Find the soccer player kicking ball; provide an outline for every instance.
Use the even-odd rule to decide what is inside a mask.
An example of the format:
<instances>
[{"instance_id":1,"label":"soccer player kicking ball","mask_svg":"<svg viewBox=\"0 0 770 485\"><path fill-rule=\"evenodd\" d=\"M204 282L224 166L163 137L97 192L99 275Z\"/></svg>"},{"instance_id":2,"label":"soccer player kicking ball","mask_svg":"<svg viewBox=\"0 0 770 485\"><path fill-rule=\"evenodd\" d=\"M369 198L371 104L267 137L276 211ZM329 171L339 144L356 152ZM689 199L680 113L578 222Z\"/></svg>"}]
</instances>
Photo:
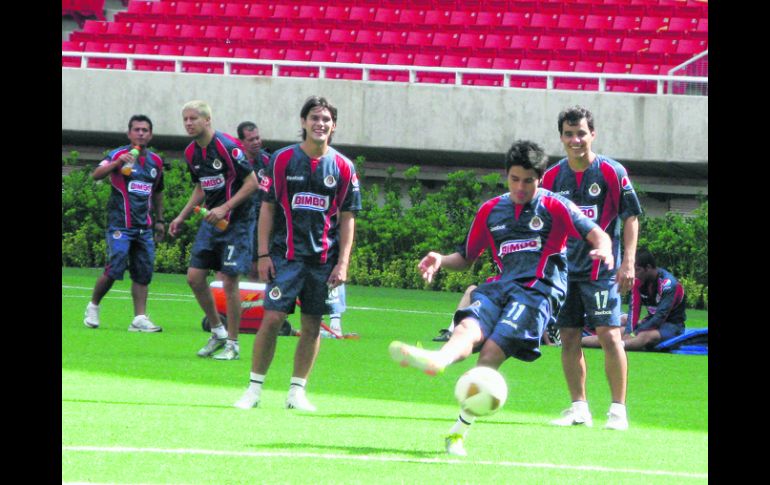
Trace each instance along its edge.
<instances>
[{"instance_id":1,"label":"soccer player kicking ball","mask_svg":"<svg viewBox=\"0 0 770 485\"><path fill-rule=\"evenodd\" d=\"M275 352L278 332L289 313L294 313L297 298L301 299L301 330L294 357L294 368L285 405L292 410L315 411L316 407L307 399L305 387L319 350L322 315L331 313L332 308L328 300L329 290L340 286L346 279L354 232L354 216L361 208L361 195L354 165L350 160L329 145L336 126L337 109L324 98L314 96L307 99L300 112L303 141L274 152L260 187L264 192L258 226L258 261L259 279L266 282L263 321L254 341L250 385L235 406L244 409L256 407L260 402L263 383Z\"/></svg>"},{"instance_id":2,"label":"soccer player kicking ball","mask_svg":"<svg viewBox=\"0 0 770 485\"><path fill-rule=\"evenodd\" d=\"M509 192L489 200L481 205L472 223L464 247L449 256L430 251L418 264L424 279L430 282L438 269L465 270L489 247L502 276L496 281L483 283L471 293L471 305L457 310L454 317L455 328L451 337L438 351L431 351L393 341L389 347L391 357L403 366L415 367L429 375L441 373L446 366L464 359L479 351L477 365L497 369L510 356L529 363L540 357L540 341L547 324L558 311L564 299L567 283L566 241L569 234L584 239L594 248L590 253L592 258L613 268L614 262L609 237L570 201L539 186L548 161L543 149L532 141L516 141L506 154L505 167ZM475 417L461 410L457 420L446 438L446 449L449 454L465 456L464 438Z\"/></svg>"}]
</instances>

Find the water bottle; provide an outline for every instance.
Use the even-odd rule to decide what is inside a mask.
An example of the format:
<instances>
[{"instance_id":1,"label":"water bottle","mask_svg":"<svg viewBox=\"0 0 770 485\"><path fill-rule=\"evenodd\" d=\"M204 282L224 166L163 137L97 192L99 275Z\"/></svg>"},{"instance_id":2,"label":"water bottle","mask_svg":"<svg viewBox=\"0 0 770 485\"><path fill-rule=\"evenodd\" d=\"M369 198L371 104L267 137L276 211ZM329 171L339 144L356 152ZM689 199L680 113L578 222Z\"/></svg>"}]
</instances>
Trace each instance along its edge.
<instances>
[{"instance_id":1,"label":"water bottle","mask_svg":"<svg viewBox=\"0 0 770 485\"><path fill-rule=\"evenodd\" d=\"M127 162L122 166L121 170L122 174L126 176L130 176L133 170L134 162ZM140 152L140 146L134 146L129 153L135 158L139 156Z\"/></svg>"},{"instance_id":2,"label":"water bottle","mask_svg":"<svg viewBox=\"0 0 770 485\"><path fill-rule=\"evenodd\" d=\"M214 226L221 231L223 231L227 229L229 223L227 219L222 219ZM198 206L194 206L194 212L201 214L204 218L210 212L204 207Z\"/></svg>"}]
</instances>

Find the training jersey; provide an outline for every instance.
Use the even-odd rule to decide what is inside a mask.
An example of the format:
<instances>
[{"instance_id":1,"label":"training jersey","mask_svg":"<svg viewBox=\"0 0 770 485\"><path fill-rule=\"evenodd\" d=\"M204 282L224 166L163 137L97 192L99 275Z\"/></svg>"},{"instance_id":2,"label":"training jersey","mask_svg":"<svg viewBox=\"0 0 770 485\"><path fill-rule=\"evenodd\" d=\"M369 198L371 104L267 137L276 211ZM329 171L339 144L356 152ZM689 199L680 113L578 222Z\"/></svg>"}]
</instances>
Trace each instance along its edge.
<instances>
[{"instance_id":1,"label":"training jersey","mask_svg":"<svg viewBox=\"0 0 770 485\"><path fill-rule=\"evenodd\" d=\"M272 254L280 254L287 259L323 263L335 260L339 252L338 212L356 212L361 210L361 197L358 180L353 163L346 157L332 147L320 158L312 159L300 148L300 144L295 144L277 151L272 155L269 166L260 186L263 192L263 202L276 203L271 250Z\"/></svg>"},{"instance_id":2,"label":"training jersey","mask_svg":"<svg viewBox=\"0 0 770 485\"><path fill-rule=\"evenodd\" d=\"M212 209L221 205L230 200L238 191L242 187L244 178L254 171L243 151L240 141L230 135L216 131L207 147L200 147L194 140L185 148L184 154L193 183L200 185L205 195L204 204L207 209ZM226 214L225 219L232 222L251 217L255 217L255 202L252 197L248 197L234 209Z\"/></svg>"},{"instance_id":3,"label":"training jersey","mask_svg":"<svg viewBox=\"0 0 770 485\"><path fill-rule=\"evenodd\" d=\"M459 252L467 260L476 260L488 247L501 274L500 281L510 281L533 288L546 295L554 296L562 302L567 288L567 259L566 252L568 236L583 238L597 225L581 213L577 206L567 199L545 189L539 188L530 202L522 205L515 204L508 193L496 197L482 204L475 217L469 230L465 245Z\"/></svg>"},{"instance_id":4,"label":"training jersey","mask_svg":"<svg viewBox=\"0 0 770 485\"><path fill-rule=\"evenodd\" d=\"M642 211L638 197L624 167L615 160L597 154L595 159L581 175L571 169L566 157L545 172L541 186L567 198L575 203L584 214L598 224L611 238L615 267L611 270L588 257L591 246L581 239L570 238L568 243L569 276L572 281L589 280L603 280L613 278L620 264L621 230L621 222L629 217L641 215Z\"/></svg>"},{"instance_id":5,"label":"training jersey","mask_svg":"<svg viewBox=\"0 0 770 485\"><path fill-rule=\"evenodd\" d=\"M249 158L248 160L252 167L256 175L258 183L261 185L270 161L270 155L265 149L260 149L257 156L253 159ZM262 194L262 190L256 190L252 197L255 202L255 212L258 219L259 213L261 208Z\"/></svg>"},{"instance_id":6,"label":"training jersey","mask_svg":"<svg viewBox=\"0 0 770 485\"><path fill-rule=\"evenodd\" d=\"M643 287L640 279L635 280L630 296L629 313L629 319L631 323L631 330L635 332L647 329L657 329L664 323L684 323L686 319L686 297L682 284L667 270L659 267L656 279ZM647 306L648 316L640 322L641 306Z\"/></svg>"},{"instance_id":7,"label":"training jersey","mask_svg":"<svg viewBox=\"0 0 770 485\"><path fill-rule=\"evenodd\" d=\"M123 175L119 168L110 173L111 192L107 205L107 222L109 228L136 228L143 229L152 227L151 213L152 205L152 193L157 192L162 192L164 188L163 175L163 164L160 156L146 149L143 154L138 155L130 176ZM99 165L103 165L113 162L134 147L130 145L125 145L111 151Z\"/></svg>"}]
</instances>

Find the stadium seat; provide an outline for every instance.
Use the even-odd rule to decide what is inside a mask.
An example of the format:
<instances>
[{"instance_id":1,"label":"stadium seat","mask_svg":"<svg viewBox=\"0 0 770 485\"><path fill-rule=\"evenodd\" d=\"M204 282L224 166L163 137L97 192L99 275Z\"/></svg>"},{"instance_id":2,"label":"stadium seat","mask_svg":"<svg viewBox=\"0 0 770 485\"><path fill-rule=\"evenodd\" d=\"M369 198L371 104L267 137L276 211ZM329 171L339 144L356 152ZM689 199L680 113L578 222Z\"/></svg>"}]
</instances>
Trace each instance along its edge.
<instances>
[{"instance_id":1,"label":"stadium seat","mask_svg":"<svg viewBox=\"0 0 770 485\"><path fill-rule=\"evenodd\" d=\"M179 38L181 30L181 24L158 23L155 32L156 39L160 42L170 42L175 40Z\"/></svg>"},{"instance_id":2,"label":"stadium seat","mask_svg":"<svg viewBox=\"0 0 770 485\"><path fill-rule=\"evenodd\" d=\"M512 35L511 40L510 47L514 49L520 49L525 50L538 48L537 47L539 40L539 36L535 35Z\"/></svg>"},{"instance_id":3,"label":"stadium seat","mask_svg":"<svg viewBox=\"0 0 770 485\"><path fill-rule=\"evenodd\" d=\"M205 29L205 38L208 42L213 43L225 43L226 40L230 38L232 26L228 25L208 25Z\"/></svg>"},{"instance_id":4,"label":"stadium seat","mask_svg":"<svg viewBox=\"0 0 770 485\"><path fill-rule=\"evenodd\" d=\"M362 53L361 64L388 64L388 54L384 52L366 51Z\"/></svg>"},{"instance_id":5,"label":"stadium seat","mask_svg":"<svg viewBox=\"0 0 770 485\"><path fill-rule=\"evenodd\" d=\"M698 24L696 29L695 32L703 33L707 34L708 32L708 18L701 18L698 20Z\"/></svg>"},{"instance_id":6,"label":"stadium seat","mask_svg":"<svg viewBox=\"0 0 770 485\"><path fill-rule=\"evenodd\" d=\"M431 45L442 48L452 48L458 46L460 38L460 34L456 32L436 32L433 37Z\"/></svg>"},{"instance_id":7,"label":"stadium seat","mask_svg":"<svg viewBox=\"0 0 770 485\"><path fill-rule=\"evenodd\" d=\"M350 8L348 20L353 21L357 21L365 25L366 25L373 21L376 11L374 7L359 6L355 6Z\"/></svg>"},{"instance_id":8,"label":"stadium seat","mask_svg":"<svg viewBox=\"0 0 770 485\"><path fill-rule=\"evenodd\" d=\"M87 52L108 52L110 44L106 42L92 41L86 41L84 51Z\"/></svg>"},{"instance_id":9,"label":"stadium seat","mask_svg":"<svg viewBox=\"0 0 770 485\"><path fill-rule=\"evenodd\" d=\"M547 71L570 72L575 70L576 65L576 61L553 59L548 61L547 62Z\"/></svg>"},{"instance_id":10,"label":"stadium seat","mask_svg":"<svg viewBox=\"0 0 770 485\"><path fill-rule=\"evenodd\" d=\"M650 45L650 41L649 38L643 37L627 37L622 40L621 44L620 51L625 52L634 52L634 53L649 49Z\"/></svg>"},{"instance_id":11,"label":"stadium seat","mask_svg":"<svg viewBox=\"0 0 770 485\"><path fill-rule=\"evenodd\" d=\"M212 46L209 51L209 57L223 57L230 58L234 57L235 53L235 47L217 46Z\"/></svg>"},{"instance_id":12,"label":"stadium seat","mask_svg":"<svg viewBox=\"0 0 770 485\"><path fill-rule=\"evenodd\" d=\"M199 14L202 3L198 2L186 1L178 1L176 8L175 15L178 19L180 17L186 21Z\"/></svg>"},{"instance_id":13,"label":"stadium seat","mask_svg":"<svg viewBox=\"0 0 770 485\"><path fill-rule=\"evenodd\" d=\"M145 1L131 0L128 5L127 12L141 16L152 13L152 4L158 2L152 1Z\"/></svg>"},{"instance_id":14,"label":"stadium seat","mask_svg":"<svg viewBox=\"0 0 770 485\"><path fill-rule=\"evenodd\" d=\"M519 69L522 70L532 71L533 70L541 70L543 71L548 70L548 61L543 59L523 59L520 64Z\"/></svg>"},{"instance_id":15,"label":"stadium seat","mask_svg":"<svg viewBox=\"0 0 770 485\"><path fill-rule=\"evenodd\" d=\"M632 65L630 72L634 74L651 75L660 75L660 65L656 64L637 63Z\"/></svg>"},{"instance_id":16,"label":"stadium seat","mask_svg":"<svg viewBox=\"0 0 770 485\"><path fill-rule=\"evenodd\" d=\"M134 53L137 54L155 55L159 55L160 46L156 44L142 43L136 43Z\"/></svg>"},{"instance_id":17,"label":"stadium seat","mask_svg":"<svg viewBox=\"0 0 770 485\"><path fill-rule=\"evenodd\" d=\"M305 35L305 29L298 27L282 27L278 36L278 40L286 41L290 43L294 43L304 41Z\"/></svg>"},{"instance_id":18,"label":"stadium seat","mask_svg":"<svg viewBox=\"0 0 770 485\"><path fill-rule=\"evenodd\" d=\"M707 42L705 40L687 39L682 40L678 41L677 48L675 52L677 54L695 55L704 51L708 48Z\"/></svg>"},{"instance_id":19,"label":"stadium seat","mask_svg":"<svg viewBox=\"0 0 770 485\"><path fill-rule=\"evenodd\" d=\"M473 11L457 10L453 10L450 14L449 25L454 26L462 27L466 27L476 24L477 12Z\"/></svg>"},{"instance_id":20,"label":"stadium seat","mask_svg":"<svg viewBox=\"0 0 770 485\"><path fill-rule=\"evenodd\" d=\"M531 13L517 12L506 11L503 15L501 26L520 28L529 26L531 19Z\"/></svg>"},{"instance_id":21,"label":"stadium seat","mask_svg":"<svg viewBox=\"0 0 770 485\"><path fill-rule=\"evenodd\" d=\"M556 50L565 48L567 40L567 36L547 35L541 35L537 47L539 49L551 49Z\"/></svg>"},{"instance_id":22,"label":"stadium seat","mask_svg":"<svg viewBox=\"0 0 770 485\"><path fill-rule=\"evenodd\" d=\"M133 22L131 28L130 37L138 42L142 42L149 38L154 36L157 28L157 24L146 22Z\"/></svg>"},{"instance_id":23,"label":"stadium seat","mask_svg":"<svg viewBox=\"0 0 770 485\"><path fill-rule=\"evenodd\" d=\"M107 27L102 36L108 38L106 39L117 41L124 40L132 35L132 22L108 22Z\"/></svg>"},{"instance_id":24,"label":"stadium seat","mask_svg":"<svg viewBox=\"0 0 770 485\"><path fill-rule=\"evenodd\" d=\"M272 18L274 11L275 7L273 4L263 3L253 3L249 9L248 18L254 19L258 19L261 21Z\"/></svg>"},{"instance_id":25,"label":"stadium seat","mask_svg":"<svg viewBox=\"0 0 770 485\"><path fill-rule=\"evenodd\" d=\"M209 55L210 47L208 46L196 44L189 44L183 47L183 56L202 57L208 57Z\"/></svg>"},{"instance_id":26,"label":"stadium seat","mask_svg":"<svg viewBox=\"0 0 770 485\"><path fill-rule=\"evenodd\" d=\"M489 49L497 49L495 50L510 48L512 35L496 34L487 34L482 48Z\"/></svg>"},{"instance_id":27,"label":"stadium seat","mask_svg":"<svg viewBox=\"0 0 770 485\"><path fill-rule=\"evenodd\" d=\"M462 48L467 48L472 50L480 48L484 46L486 35L482 33L461 33L458 42L457 47Z\"/></svg>"},{"instance_id":28,"label":"stadium seat","mask_svg":"<svg viewBox=\"0 0 770 485\"><path fill-rule=\"evenodd\" d=\"M565 44L564 48L571 50L575 49L581 51L589 51L594 49L594 44L595 38L590 36L580 36L574 35L568 37Z\"/></svg>"},{"instance_id":29,"label":"stadium seat","mask_svg":"<svg viewBox=\"0 0 770 485\"><path fill-rule=\"evenodd\" d=\"M308 49L294 49L290 48L286 49L285 56L285 60L304 61L311 61L312 51Z\"/></svg>"},{"instance_id":30,"label":"stadium seat","mask_svg":"<svg viewBox=\"0 0 770 485\"><path fill-rule=\"evenodd\" d=\"M575 64L575 72L603 72L603 68L604 64L603 62L583 61L577 61Z\"/></svg>"},{"instance_id":31,"label":"stadium seat","mask_svg":"<svg viewBox=\"0 0 770 485\"><path fill-rule=\"evenodd\" d=\"M134 53L135 48L135 44L133 43L112 42L109 46L108 52L121 53Z\"/></svg>"},{"instance_id":32,"label":"stadium seat","mask_svg":"<svg viewBox=\"0 0 770 485\"><path fill-rule=\"evenodd\" d=\"M455 74L451 73L419 72L416 73L416 81L419 83L442 84L455 84Z\"/></svg>"},{"instance_id":33,"label":"stadium seat","mask_svg":"<svg viewBox=\"0 0 770 485\"><path fill-rule=\"evenodd\" d=\"M186 24L182 26L180 32L180 37L185 39L185 42L188 42L192 40L199 40L206 39L205 35L206 27L205 25L198 25Z\"/></svg>"},{"instance_id":34,"label":"stadium seat","mask_svg":"<svg viewBox=\"0 0 770 485\"><path fill-rule=\"evenodd\" d=\"M426 11L425 21L425 25L436 26L448 25L450 20L451 15L451 11L447 10L439 10L434 9Z\"/></svg>"},{"instance_id":35,"label":"stadium seat","mask_svg":"<svg viewBox=\"0 0 770 485\"><path fill-rule=\"evenodd\" d=\"M641 17L637 16L618 15L614 19L612 25L612 29L622 31L629 32L635 30L639 30L641 23Z\"/></svg>"},{"instance_id":36,"label":"stadium seat","mask_svg":"<svg viewBox=\"0 0 770 485\"><path fill-rule=\"evenodd\" d=\"M206 2L201 4L200 10L197 14L202 17L222 18L225 14L226 4L222 2Z\"/></svg>"},{"instance_id":37,"label":"stadium seat","mask_svg":"<svg viewBox=\"0 0 770 485\"><path fill-rule=\"evenodd\" d=\"M85 21L81 30L82 32L98 36L105 33L110 23L102 21L90 20L85 20Z\"/></svg>"},{"instance_id":38,"label":"stadium seat","mask_svg":"<svg viewBox=\"0 0 770 485\"><path fill-rule=\"evenodd\" d=\"M595 38L594 45L594 50L602 52L616 52L620 51L623 41L623 39L619 37L604 37L600 36Z\"/></svg>"},{"instance_id":39,"label":"stadium seat","mask_svg":"<svg viewBox=\"0 0 770 485\"><path fill-rule=\"evenodd\" d=\"M237 64L233 64L231 67L231 74L236 75L264 76L272 76L272 70L271 66L267 65L259 65Z\"/></svg>"},{"instance_id":40,"label":"stadium seat","mask_svg":"<svg viewBox=\"0 0 770 485\"><path fill-rule=\"evenodd\" d=\"M431 54L419 53L414 55L414 65L421 66L437 67L440 66L442 56L435 54Z\"/></svg>"},{"instance_id":41,"label":"stadium seat","mask_svg":"<svg viewBox=\"0 0 770 485\"><path fill-rule=\"evenodd\" d=\"M360 51L352 51L347 50L338 52L336 62L345 63L360 63L363 56L363 53Z\"/></svg>"},{"instance_id":42,"label":"stadium seat","mask_svg":"<svg viewBox=\"0 0 770 485\"><path fill-rule=\"evenodd\" d=\"M331 29L313 28L308 28L305 32L304 41L309 42L326 43L330 38L331 33Z\"/></svg>"},{"instance_id":43,"label":"stadium seat","mask_svg":"<svg viewBox=\"0 0 770 485\"><path fill-rule=\"evenodd\" d=\"M363 73L361 69L332 68L328 68L326 72L326 77L330 79L347 80L361 80Z\"/></svg>"},{"instance_id":44,"label":"stadium seat","mask_svg":"<svg viewBox=\"0 0 770 485\"><path fill-rule=\"evenodd\" d=\"M311 20L323 19L325 15L326 5L311 5L303 4L299 6L299 13L298 17L302 19Z\"/></svg>"},{"instance_id":45,"label":"stadium seat","mask_svg":"<svg viewBox=\"0 0 770 485\"><path fill-rule=\"evenodd\" d=\"M329 42L336 44L342 44L342 48L355 42L355 39L357 34L357 30L349 29L332 29L330 36Z\"/></svg>"},{"instance_id":46,"label":"stadium seat","mask_svg":"<svg viewBox=\"0 0 770 485\"><path fill-rule=\"evenodd\" d=\"M311 56L311 62L335 62L337 57L337 51L329 50L313 50Z\"/></svg>"},{"instance_id":47,"label":"stadium seat","mask_svg":"<svg viewBox=\"0 0 770 485\"><path fill-rule=\"evenodd\" d=\"M398 23L399 24L403 24L405 26L413 28L417 26L423 25L425 22L426 11L425 10L410 8L401 9L397 22L392 22L392 24Z\"/></svg>"},{"instance_id":48,"label":"stadium seat","mask_svg":"<svg viewBox=\"0 0 770 485\"><path fill-rule=\"evenodd\" d=\"M446 67L458 67L462 68L467 67L468 57L455 55L443 55L439 66Z\"/></svg>"},{"instance_id":49,"label":"stadium seat","mask_svg":"<svg viewBox=\"0 0 770 485\"><path fill-rule=\"evenodd\" d=\"M665 17L650 16L646 16L642 18L640 25L639 30L647 32L659 32L668 29L668 24L671 18Z\"/></svg>"},{"instance_id":50,"label":"stadium seat","mask_svg":"<svg viewBox=\"0 0 770 485\"><path fill-rule=\"evenodd\" d=\"M510 87L519 88L546 89L547 86L545 78L536 77L518 76L511 76L510 81Z\"/></svg>"},{"instance_id":51,"label":"stadium seat","mask_svg":"<svg viewBox=\"0 0 770 485\"><path fill-rule=\"evenodd\" d=\"M565 14L560 14L556 27L574 33L578 32L584 28L586 21L586 15L572 14Z\"/></svg>"},{"instance_id":52,"label":"stadium seat","mask_svg":"<svg viewBox=\"0 0 770 485\"><path fill-rule=\"evenodd\" d=\"M317 78L319 70L317 67L310 67L288 66L279 66L279 76L284 77L298 77L313 78Z\"/></svg>"},{"instance_id":53,"label":"stadium seat","mask_svg":"<svg viewBox=\"0 0 770 485\"><path fill-rule=\"evenodd\" d=\"M374 81L401 82L409 82L409 76L407 72L393 71L384 71L371 70L369 73L369 80Z\"/></svg>"},{"instance_id":54,"label":"stadium seat","mask_svg":"<svg viewBox=\"0 0 770 485\"><path fill-rule=\"evenodd\" d=\"M177 6L177 2L159 1L152 1L150 8L150 13L155 16L161 21L167 21L172 17L176 15Z\"/></svg>"},{"instance_id":55,"label":"stadium seat","mask_svg":"<svg viewBox=\"0 0 770 485\"><path fill-rule=\"evenodd\" d=\"M393 52L388 55L388 64L395 65L414 65L414 54L410 53L402 52Z\"/></svg>"},{"instance_id":56,"label":"stadium seat","mask_svg":"<svg viewBox=\"0 0 770 485\"><path fill-rule=\"evenodd\" d=\"M463 74L463 85L480 86L498 86L498 87L503 85L503 76L499 75L473 74Z\"/></svg>"},{"instance_id":57,"label":"stadium seat","mask_svg":"<svg viewBox=\"0 0 770 485\"><path fill-rule=\"evenodd\" d=\"M242 43L247 42L254 40L257 27L253 26L241 25L234 25L231 29L230 33L230 37L231 41L238 43Z\"/></svg>"},{"instance_id":58,"label":"stadium seat","mask_svg":"<svg viewBox=\"0 0 770 485\"><path fill-rule=\"evenodd\" d=\"M383 45L398 46L405 45L406 41L408 37L408 32L406 31L385 30L383 32L382 41Z\"/></svg>"},{"instance_id":59,"label":"stadium seat","mask_svg":"<svg viewBox=\"0 0 770 485\"><path fill-rule=\"evenodd\" d=\"M103 58L99 59L92 58L88 60L88 68L99 69L120 69L125 70L126 68L127 60L115 58L116 59L107 59Z\"/></svg>"},{"instance_id":60,"label":"stadium seat","mask_svg":"<svg viewBox=\"0 0 770 485\"><path fill-rule=\"evenodd\" d=\"M503 58L497 57L493 59L492 67L493 69L508 70L516 70L520 69L521 60L517 58Z\"/></svg>"},{"instance_id":61,"label":"stadium seat","mask_svg":"<svg viewBox=\"0 0 770 485\"><path fill-rule=\"evenodd\" d=\"M672 17L669 22L668 28L668 32L687 33L691 31L696 31L698 27L698 18L692 17Z\"/></svg>"},{"instance_id":62,"label":"stadium seat","mask_svg":"<svg viewBox=\"0 0 770 485\"><path fill-rule=\"evenodd\" d=\"M358 31L356 35L356 43L361 44L368 49L379 45L382 41L382 31L376 30L369 30L363 29Z\"/></svg>"},{"instance_id":63,"label":"stadium seat","mask_svg":"<svg viewBox=\"0 0 770 485\"><path fill-rule=\"evenodd\" d=\"M265 48L260 48L259 53L260 59L277 60L284 60L286 53L286 49L278 48L267 47Z\"/></svg>"},{"instance_id":64,"label":"stadium seat","mask_svg":"<svg viewBox=\"0 0 770 485\"><path fill-rule=\"evenodd\" d=\"M183 56L184 52L185 46L180 44L164 44L160 46L158 53L161 55L174 56Z\"/></svg>"},{"instance_id":65,"label":"stadium seat","mask_svg":"<svg viewBox=\"0 0 770 485\"><path fill-rule=\"evenodd\" d=\"M281 32L281 28L277 27L270 27L262 26L256 28L253 39L256 41L273 41L278 40Z\"/></svg>"},{"instance_id":66,"label":"stadium seat","mask_svg":"<svg viewBox=\"0 0 770 485\"><path fill-rule=\"evenodd\" d=\"M341 6L331 5L326 8L324 19L337 23L341 24L349 18L351 7L347 6Z\"/></svg>"},{"instance_id":67,"label":"stadium seat","mask_svg":"<svg viewBox=\"0 0 770 485\"><path fill-rule=\"evenodd\" d=\"M273 11L273 16L278 18L287 19L291 19L299 17L299 5L292 5L281 3L276 2L275 7Z\"/></svg>"},{"instance_id":68,"label":"stadium seat","mask_svg":"<svg viewBox=\"0 0 770 485\"><path fill-rule=\"evenodd\" d=\"M374 17L373 22L379 24L380 27L386 28L395 23L399 22L401 11L396 8L381 7L376 9Z\"/></svg>"},{"instance_id":69,"label":"stadium seat","mask_svg":"<svg viewBox=\"0 0 770 485\"><path fill-rule=\"evenodd\" d=\"M631 69L632 65L630 63L610 62L606 62L603 67L602 72L607 73L629 73Z\"/></svg>"},{"instance_id":70,"label":"stadium seat","mask_svg":"<svg viewBox=\"0 0 770 485\"><path fill-rule=\"evenodd\" d=\"M81 51L81 52L85 50L85 41L62 41L62 51Z\"/></svg>"},{"instance_id":71,"label":"stadium seat","mask_svg":"<svg viewBox=\"0 0 770 485\"><path fill-rule=\"evenodd\" d=\"M595 35L602 35L607 31L611 29L614 21L614 16L590 14L586 16L586 21L584 25L584 29L585 33Z\"/></svg>"},{"instance_id":72,"label":"stadium seat","mask_svg":"<svg viewBox=\"0 0 770 485\"><path fill-rule=\"evenodd\" d=\"M539 13L533 13L529 26L534 27L541 29L545 32L557 27L559 20L559 14L552 14L537 12Z\"/></svg>"},{"instance_id":73,"label":"stadium seat","mask_svg":"<svg viewBox=\"0 0 770 485\"><path fill-rule=\"evenodd\" d=\"M427 46L431 45L433 36L433 32L413 31L408 32L405 44L407 45L419 47Z\"/></svg>"},{"instance_id":74,"label":"stadium seat","mask_svg":"<svg viewBox=\"0 0 770 485\"><path fill-rule=\"evenodd\" d=\"M663 54L669 54L676 53L679 41L677 39L657 38L651 40L649 46L648 52L654 54L658 53Z\"/></svg>"},{"instance_id":75,"label":"stadium seat","mask_svg":"<svg viewBox=\"0 0 770 485\"><path fill-rule=\"evenodd\" d=\"M480 11L476 17L475 25L479 27L483 27L487 29L488 33L494 31L494 28L500 26L502 22L503 18L503 13L499 11L495 12L484 11Z\"/></svg>"},{"instance_id":76,"label":"stadium seat","mask_svg":"<svg viewBox=\"0 0 770 485\"><path fill-rule=\"evenodd\" d=\"M242 20L242 18L247 18L249 15L251 5L247 3L241 3L230 1L226 3L225 10L222 16L223 19L235 25L238 22Z\"/></svg>"},{"instance_id":77,"label":"stadium seat","mask_svg":"<svg viewBox=\"0 0 770 485\"><path fill-rule=\"evenodd\" d=\"M477 57L471 56L473 57L468 57L467 66L468 68L487 69L493 69L493 59L490 57Z\"/></svg>"},{"instance_id":78,"label":"stadium seat","mask_svg":"<svg viewBox=\"0 0 770 485\"><path fill-rule=\"evenodd\" d=\"M187 73L212 74L223 74L223 65L215 63L183 63L180 71Z\"/></svg>"}]
</instances>

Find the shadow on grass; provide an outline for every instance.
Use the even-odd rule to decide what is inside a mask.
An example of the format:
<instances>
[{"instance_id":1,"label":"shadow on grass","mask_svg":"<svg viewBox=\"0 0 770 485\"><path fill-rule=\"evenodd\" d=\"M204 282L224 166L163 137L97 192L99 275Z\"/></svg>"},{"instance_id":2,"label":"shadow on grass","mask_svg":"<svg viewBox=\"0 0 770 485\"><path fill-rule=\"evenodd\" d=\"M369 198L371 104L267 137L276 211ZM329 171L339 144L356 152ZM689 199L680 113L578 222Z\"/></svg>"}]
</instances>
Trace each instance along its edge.
<instances>
[{"instance_id":1,"label":"shadow on grass","mask_svg":"<svg viewBox=\"0 0 770 485\"><path fill-rule=\"evenodd\" d=\"M261 444L247 445L246 446L255 450L266 449L271 451L280 450L288 450L297 449L303 452L309 452L309 450L318 450L324 452L338 452L350 455L406 455L416 458L432 458L447 457L444 451L411 450L403 448L384 448L353 446L338 446L326 444L306 443L292 443L274 442Z\"/></svg>"}]
</instances>

